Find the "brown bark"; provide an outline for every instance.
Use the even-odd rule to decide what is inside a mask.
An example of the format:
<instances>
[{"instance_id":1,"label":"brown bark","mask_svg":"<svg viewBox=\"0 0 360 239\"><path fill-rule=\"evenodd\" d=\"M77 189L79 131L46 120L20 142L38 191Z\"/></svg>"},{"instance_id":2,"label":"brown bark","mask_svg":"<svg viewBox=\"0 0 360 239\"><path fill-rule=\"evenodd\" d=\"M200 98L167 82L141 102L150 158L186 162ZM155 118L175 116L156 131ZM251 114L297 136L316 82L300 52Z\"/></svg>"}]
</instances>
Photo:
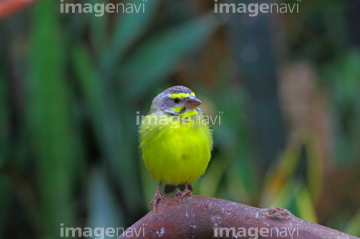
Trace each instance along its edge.
<instances>
[{"instance_id":1,"label":"brown bark","mask_svg":"<svg viewBox=\"0 0 360 239\"><path fill-rule=\"evenodd\" d=\"M174 195L168 195L164 198L165 202L160 201L157 203L156 212L152 210L125 231L118 239L125 238L212 238L278 238L321 239L355 239L357 237L346 234L339 231L316 224L308 222L296 217L287 210L279 208L274 208L262 209L242 204L220 199L200 196L187 197L179 203L178 199L172 197ZM227 235L226 227L228 231Z\"/></svg>"}]
</instances>

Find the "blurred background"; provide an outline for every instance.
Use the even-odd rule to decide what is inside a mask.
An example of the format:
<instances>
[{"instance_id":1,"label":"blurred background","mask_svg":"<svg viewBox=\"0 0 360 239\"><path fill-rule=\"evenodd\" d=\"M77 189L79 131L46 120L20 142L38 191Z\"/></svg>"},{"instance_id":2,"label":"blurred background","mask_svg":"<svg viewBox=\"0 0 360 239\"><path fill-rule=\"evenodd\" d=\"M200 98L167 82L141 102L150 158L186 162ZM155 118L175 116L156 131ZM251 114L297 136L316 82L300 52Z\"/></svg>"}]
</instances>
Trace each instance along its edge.
<instances>
[{"instance_id":1,"label":"blurred background","mask_svg":"<svg viewBox=\"0 0 360 239\"><path fill-rule=\"evenodd\" d=\"M92 14L60 14L60 1L36 1L2 0L0 4L0 136L0 238L59 238L61 222L65 227L128 227L148 212L147 206L154 194L157 184L149 175L142 161L138 147L137 116L146 114L156 94L173 85L181 84L190 87L203 102L202 109L209 115L222 117L211 127L214 131L214 147L211 161L206 173L194 186L195 194L226 199L258 207L284 207L303 219L337 229L360 237L360 49L360 0L305 1L299 2L299 13L275 14L261 14L253 18L246 14L214 14L214 2L205 0L147 0L145 13L107 14L99 18ZM275 1L292 5L295 1ZM245 4L261 2L244 0Z\"/></svg>"}]
</instances>

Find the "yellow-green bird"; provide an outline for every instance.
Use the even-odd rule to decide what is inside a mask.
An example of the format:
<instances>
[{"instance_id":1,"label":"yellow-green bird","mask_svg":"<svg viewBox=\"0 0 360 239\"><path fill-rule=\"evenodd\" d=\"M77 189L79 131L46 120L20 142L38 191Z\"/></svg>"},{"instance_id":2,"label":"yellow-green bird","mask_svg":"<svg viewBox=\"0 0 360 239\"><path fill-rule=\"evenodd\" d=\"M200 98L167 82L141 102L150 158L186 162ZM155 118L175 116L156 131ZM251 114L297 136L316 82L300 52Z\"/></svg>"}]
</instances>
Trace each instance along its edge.
<instances>
[{"instance_id":1,"label":"yellow-green bird","mask_svg":"<svg viewBox=\"0 0 360 239\"><path fill-rule=\"evenodd\" d=\"M212 133L208 123L208 119L198 106L202 103L195 95L193 91L184 86L173 86L160 93L153 99L150 111L143 120L139 129L140 139L140 146L145 164L150 174L159 184L154 196L149 205L154 205L154 211L156 203L160 198L163 202L163 196L160 189L162 181L166 185L171 185L180 189L174 196L180 195L179 203L188 194L192 195L192 190L190 183L197 181L200 176L205 173L207 167L211 157L211 153L213 142ZM181 185L185 184L185 188Z\"/></svg>"}]
</instances>

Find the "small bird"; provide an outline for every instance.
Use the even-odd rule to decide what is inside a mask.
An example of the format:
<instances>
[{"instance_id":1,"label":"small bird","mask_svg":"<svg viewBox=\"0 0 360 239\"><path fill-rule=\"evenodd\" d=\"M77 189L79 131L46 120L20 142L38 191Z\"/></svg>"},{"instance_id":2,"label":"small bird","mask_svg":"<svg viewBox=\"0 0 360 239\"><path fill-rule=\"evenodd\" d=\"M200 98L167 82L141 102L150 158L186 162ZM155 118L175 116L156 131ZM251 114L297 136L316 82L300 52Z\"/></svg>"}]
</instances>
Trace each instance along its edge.
<instances>
[{"instance_id":1,"label":"small bird","mask_svg":"<svg viewBox=\"0 0 360 239\"><path fill-rule=\"evenodd\" d=\"M173 86L163 91L154 98L149 112L144 118L139 128L140 142L140 146L145 165L151 175L159 184L154 196L149 205L149 209L153 204L155 212L156 203L159 199L163 201L163 196L160 189L162 182L165 183L165 192L169 192L179 188L179 192L176 192L175 197L180 196L179 203L187 195L192 195L192 188L190 183L197 181L200 176L205 173L207 167L211 157L211 152L213 143L212 132L209 126L207 117L198 107L202 102L196 97L194 92L185 86Z\"/></svg>"}]
</instances>

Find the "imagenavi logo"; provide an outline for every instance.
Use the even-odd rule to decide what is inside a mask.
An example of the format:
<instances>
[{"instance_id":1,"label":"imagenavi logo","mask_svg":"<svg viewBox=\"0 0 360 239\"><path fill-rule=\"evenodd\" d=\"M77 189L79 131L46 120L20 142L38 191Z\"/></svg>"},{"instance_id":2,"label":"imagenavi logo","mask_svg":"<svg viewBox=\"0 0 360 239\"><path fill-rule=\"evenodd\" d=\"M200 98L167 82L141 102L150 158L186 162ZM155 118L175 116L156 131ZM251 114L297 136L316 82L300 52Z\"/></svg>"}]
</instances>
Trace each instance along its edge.
<instances>
[{"instance_id":1,"label":"imagenavi logo","mask_svg":"<svg viewBox=\"0 0 360 239\"><path fill-rule=\"evenodd\" d=\"M266 3L268 2L262 3L247 3L247 4L239 2L239 3L220 2L219 0L214 0L214 13L224 13L228 14L233 13L243 14L247 14L251 17L256 17L260 13L279 13L283 14L290 13L299 13L299 4L302 0L294 0L294 3Z\"/></svg>"},{"instance_id":2,"label":"imagenavi logo","mask_svg":"<svg viewBox=\"0 0 360 239\"><path fill-rule=\"evenodd\" d=\"M132 13L139 14L144 14L146 11L146 6L147 0L141 0L125 3L118 3L114 2L104 3L99 0L90 2L78 3L68 2L64 0L60 0L60 13L66 13L79 14L77 13L93 14L97 17L102 17L106 13L113 13L118 14L116 13L128 14Z\"/></svg>"}]
</instances>

